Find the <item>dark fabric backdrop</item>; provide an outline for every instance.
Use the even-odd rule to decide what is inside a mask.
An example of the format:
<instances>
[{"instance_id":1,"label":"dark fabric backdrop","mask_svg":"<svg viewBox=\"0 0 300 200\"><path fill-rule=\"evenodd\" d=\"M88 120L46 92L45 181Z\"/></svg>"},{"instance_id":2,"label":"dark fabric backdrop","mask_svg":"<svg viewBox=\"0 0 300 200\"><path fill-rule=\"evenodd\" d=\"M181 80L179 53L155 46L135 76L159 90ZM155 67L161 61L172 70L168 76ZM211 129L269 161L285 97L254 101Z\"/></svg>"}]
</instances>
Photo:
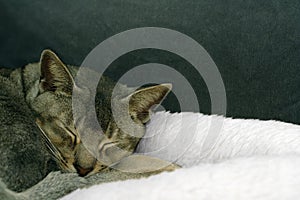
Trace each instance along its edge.
<instances>
[{"instance_id":1,"label":"dark fabric backdrop","mask_svg":"<svg viewBox=\"0 0 300 200\"><path fill-rule=\"evenodd\" d=\"M112 35L132 28L150 26L170 28L181 32L191 37L200 43L209 53L219 68L226 88L227 98L227 116L250 118L271 119L277 119L300 124L300 53L299 47L300 35L300 4L299 0L280 1L274 0L263 1L259 0L246 1L242 0L213 0L209 1L199 0L186 1L178 0L145 1L135 0L83 1L47 1L33 0L29 1L12 0L8 1L0 0L0 65L7 67L19 67L31 62L38 61L41 51L46 48L51 48L68 64L80 65L86 55L99 43ZM143 50L130 53L121 57L112 64L107 74L116 79L125 71L136 65L151 62L156 62L166 64L175 68L189 80L196 92L200 102L201 112L210 113L210 98L205 83L187 62L175 55L166 52L155 50ZM173 111L179 110L177 100L172 96L166 101L165 106Z\"/></svg>"}]
</instances>

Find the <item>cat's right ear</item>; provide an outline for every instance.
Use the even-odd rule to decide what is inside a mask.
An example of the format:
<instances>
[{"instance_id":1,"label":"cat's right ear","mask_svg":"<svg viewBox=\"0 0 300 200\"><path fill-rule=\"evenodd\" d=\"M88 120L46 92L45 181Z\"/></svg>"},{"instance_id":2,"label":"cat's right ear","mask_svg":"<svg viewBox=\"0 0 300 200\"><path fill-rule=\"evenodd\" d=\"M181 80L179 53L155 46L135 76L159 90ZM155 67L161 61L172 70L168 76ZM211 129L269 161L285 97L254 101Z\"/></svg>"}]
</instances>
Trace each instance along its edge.
<instances>
[{"instance_id":1,"label":"cat's right ear","mask_svg":"<svg viewBox=\"0 0 300 200\"><path fill-rule=\"evenodd\" d=\"M41 69L40 86L43 91L50 91L58 93L63 93L69 95L71 95L73 90L74 82L73 78L70 73L68 69L58 57L55 53L50 50L44 50L41 55L40 64Z\"/></svg>"},{"instance_id":2,"label":"cat's right ear","mask_svg":"<svg viewBox=\"0 0 300 200\"><path fill-rule=\"evenodd\" d=\"M145 123L149 120L150 116L150 111L152 106L159 105L162 101L172 89L172 84L167 83L165 84L161 84L144 88L138 90L133 93L126 98L128 99L129 97L129 113L131 117L134 121L139 121L143 123Z\"/></svg>"}]
</instances>

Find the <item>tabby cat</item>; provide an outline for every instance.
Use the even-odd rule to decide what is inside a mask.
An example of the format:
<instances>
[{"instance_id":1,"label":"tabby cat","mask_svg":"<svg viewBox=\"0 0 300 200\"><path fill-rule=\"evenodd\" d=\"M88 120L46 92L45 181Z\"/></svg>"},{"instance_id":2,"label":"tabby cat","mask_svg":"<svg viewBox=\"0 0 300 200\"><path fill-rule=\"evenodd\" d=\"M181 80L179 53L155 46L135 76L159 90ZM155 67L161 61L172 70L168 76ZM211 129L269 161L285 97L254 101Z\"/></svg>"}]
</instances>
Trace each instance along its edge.
<instances>
[{"instance_id":1,"label":"tabby cat","mask_svg":"<svg viewBox=\"0 0 300 200\"><path fill-rule=\"evenodd\" d=\"M132 154L141 138L136 136L143 136L145 129L144 124L149 120L151 107L161 102L171 89L171 84L162 84L134 90L123 85L116 84L107 78L101 78L95 99L95 107L99 123L103 131L103 137L96 141L95 151L101 158L100 160L87 148L78 132L78 128L91 133L96 130L92 127L86 127L86 122L90 119L89 112L86 112L84 117L76 121L72 111L72 91L84 91L73 81L79 68L71 66L66 66L51 50L43 50L39 63L29 64L23 68L13 69L0 69L0 120L1 124L0 131L0 176L3 182L0 182L0 199L56 199L78 188L98 183L143 177L177 168L176 165L155 158ZM113 118L111 108L111 104L116 105L120 120L128 114L131 118L130 122L121 120L126 129L121 129ZM118 93L111 95L114 87L120 88ZM83 96L90 98L86 93L86 87ZM58 170L71 173L52 172ZM86 102L80 102L83 107ZM131 129L134 133L128 133Z\"/></svg>"}]
</instances>

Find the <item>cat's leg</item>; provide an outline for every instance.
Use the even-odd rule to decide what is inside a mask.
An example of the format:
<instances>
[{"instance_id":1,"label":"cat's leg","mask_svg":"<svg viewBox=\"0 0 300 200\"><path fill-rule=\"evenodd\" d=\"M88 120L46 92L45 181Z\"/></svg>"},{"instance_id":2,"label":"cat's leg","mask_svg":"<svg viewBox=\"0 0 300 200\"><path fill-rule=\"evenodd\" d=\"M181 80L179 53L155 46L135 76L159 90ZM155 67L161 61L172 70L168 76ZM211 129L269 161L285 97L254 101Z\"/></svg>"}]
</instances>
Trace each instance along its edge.
<instances>
[{"instance_id":1,"label":"cat's leg","mask_svg":"<svg viewBox=\"0 0 300 200\"><path fill-rule=\"evenodd\" d=\"M6 200L39 200L43 199L52 200L60 198L69 193L79 188L88 187L96 184L100 184L109 182L125 180L132 179L136 179L152 175L157 174L163 171L171 171L179 167L178 166L156 158L146 156L138 155L132 155L121 161L113 166L116 168L111 168L107 170L102 171L96 174L85 177L81 177L74 173L70 173L52 172L40 182L34 186L21 193L16 193L6 188L5 185L0 183L0 199Z\"/></svg>"},{"instance_id":2,"label":"cat's leg","mask_svg":"<svg viewBox=\"0 0 300 200\"><path fill-rule=\"evenodd\" d=\"M110 167L112 168L120 171L134 173L145 173L150 172L151 174L155 174L160 173L164 171L172 171L181 167L173 163L153 157L138 154L134 154L124 158L120 161L112 166Z\"/></svg>"}]
</instances>

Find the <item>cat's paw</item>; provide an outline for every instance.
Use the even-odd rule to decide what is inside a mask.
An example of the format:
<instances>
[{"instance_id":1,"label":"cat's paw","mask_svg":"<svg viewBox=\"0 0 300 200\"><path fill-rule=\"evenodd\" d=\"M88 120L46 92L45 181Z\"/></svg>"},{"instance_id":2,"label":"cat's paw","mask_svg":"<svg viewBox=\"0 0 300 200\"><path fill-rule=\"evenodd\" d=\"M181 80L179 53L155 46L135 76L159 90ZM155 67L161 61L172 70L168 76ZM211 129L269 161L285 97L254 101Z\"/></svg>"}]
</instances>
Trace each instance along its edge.
<instances>
[{"instance_id":1,"label":"cat's paw","mask_svg":"<svg viewBox=\"0 0 300 200\"><path fill-rule=\"evenodd\" d=\"M169 165L164 168L161 169L162 173L164 171L173 171L177 169L178 169L182 168L178 165L173 163Z\"/></svg>"}]
</instances>

